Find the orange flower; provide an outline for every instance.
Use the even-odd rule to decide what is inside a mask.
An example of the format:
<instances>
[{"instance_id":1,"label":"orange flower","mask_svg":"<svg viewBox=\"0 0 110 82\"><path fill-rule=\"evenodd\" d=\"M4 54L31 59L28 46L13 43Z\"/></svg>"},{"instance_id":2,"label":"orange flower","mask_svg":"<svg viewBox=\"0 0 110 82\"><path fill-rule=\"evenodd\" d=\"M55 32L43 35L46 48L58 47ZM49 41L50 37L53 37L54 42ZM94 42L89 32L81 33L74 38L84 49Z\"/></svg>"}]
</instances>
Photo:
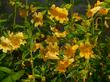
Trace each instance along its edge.
<instances>
[{"instance_id":1,"label":"orange flower","mask_svg":"<svg viewBox=\"0 0 110 82\"><path fill-rule=\"evenodd\" d=\"M108 14L108 11L110 10L103 8L99 10L99 14L104 15Z\"/></svg>"},{"instance_id":2,"label":"orange flower","mask_svg":"<svg viewBox=\"0 0 110 82\"><path fill-rule=\"evenodd\" d=\"M91 59L89 58L93 57L93 51L92 50L93 46L88 42L84 42L86 43L80 43L79 50L80 48L80 57L84 57L86 59Z\"/></svg>"},{"instance_id":3,"label":"orange flower","mask_svg":"<svg viewBox=\"0 0 110 82\"><path fill-rule=\"evenodd\" d=\"M54 19L53 18L60 22L60 23L64 23L64 22L68 21L68 16L67 18L68 14L68 10L67 12L66 8L61 8L57 7L54 5L53 4L48 12L49 16L50 14L50 19Z\"/></svg>"},{"instance_id":4,"label":"orange flower","mask_svg":"<svg viewBox=\"0 0 110 82\"><path fill-rule=\"evenodd\" d=\"M57 64L56 70L60 72L61 74L61 72L65 72L66 70L70 65L71 64L73 63L74 59L72 58L70 59L66 59L58 61L58 66Z\"/></svg>"}]
</instances>

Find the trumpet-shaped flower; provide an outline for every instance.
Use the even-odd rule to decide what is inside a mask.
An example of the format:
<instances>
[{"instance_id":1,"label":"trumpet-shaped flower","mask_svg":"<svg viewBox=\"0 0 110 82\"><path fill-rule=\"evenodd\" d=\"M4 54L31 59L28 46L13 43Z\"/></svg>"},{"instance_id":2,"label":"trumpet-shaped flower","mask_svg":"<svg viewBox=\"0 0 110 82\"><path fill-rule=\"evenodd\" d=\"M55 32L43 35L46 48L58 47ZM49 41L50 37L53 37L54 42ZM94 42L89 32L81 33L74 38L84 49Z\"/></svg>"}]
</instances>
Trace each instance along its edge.
<instances>
[{"instance_id":1,"label":"trumpet-shaped flower","mask_svg":"<svg viewBox=\"0 0 110 82\"><path fill-rule=\"evenodd\" d=\"M72 45L74 46L66 45L65 48L66 48L65 53L65 57L69 58L74 57L75 54L77 49L78 49L78 45Z\"/></svg>"},{"instance_id":2,"label":"trumpet-shaped flower","mask_svg":"<svg viewBox=\"0 0 110 82\"><path fill-rule=\"evenodd\" d=\"M73 13L73 19L74 17L75 21L78 21L82 19L81 16L80 17L78 13Z\"/></svg>"},{"instance_id":3,"label":"trumpet-shaped flower","mask_svg":"<svg viewBox=\"0 0 110 82\"><path fill-rule=\"evenodd\" d=\"M53 44L58 42L58 40L56 36L47 36L47 39L45 40L47 44L52 43L53 43Z\"/></svg>"},{"instance_id":4,"label":"trumpet-shaped flower","mask_svg":"<svg viewBox=\"0 0 110 82\"><path fill-rule=\"evenodd\" d=\"M32 16L34 18L31 20L32 24L33 22L35 27L42 26L43 24L43 14L40 12L37 13L36 11Z\"/></svg>"},{"instance_id":5,"label":"trumpet-shaped flower","mask_svg":"<svg viewBox=\"0 0 110 82\"><path fill-rule=\"evenodd\" d=\"M33 48L33 52L35 52L37 49L42 48L42 47L41 43L36 43Z\"/></svg>"},{"instance_id":6,"label":"trumpet-shaped flower","mask_svg":"<svg viewBox=\"0 0 110 82\"><path fill-rule=\"evenodd\" d=\"M95 7L98 6L99 6L104 2L100 2L100 0L97 0L96 4L95 2Z\"/></svg>"},{"instance_id":7,"label":"trumpet-shaped flower","mask_svg":"<svg viewBox=\"0 0 110 82\"><path fill-rule=\"evenodd\" d=\"M37 8L38 7L34 7L33 4L31 4L29 9L31 9L29 10L33 13L36 12Z\"/></svg>"},{"instance_id":8,"label":"trumpet-shaped flower","mask_svg":"<svg viewBox=\"0 0 110 82\"><path fill-rule=\"evenodd\" d=\"M80 48L80 57L84 57L86 59L91 59L89 58L94 57L92 48L94 47L88 42L84 42L86 43L80 43L79 50Z\"/></svg>"},{"instance_id":9,"label":"trumpet-shaped flower","mask_svg":"<svg viewBox=\"0 0 110 82\"><path fill-rule=\"evenodd\" d=\"M92 17L103 7L97 6L93 8L88 11L87 14L88 17Z\"/></svg>"},{"instance_id":10,"label":"trumpet-shaped flower","mask_svg":"<svg viewBox=\"0 0 110 82\"><path fill-rule=\"evenodd\" d=\"M68 16L67 18L68 14L68 10L67 12L66 8L63 8L57 7L54 5L53 4L48 12L49 16L50 14L50 19L54 19L60 22L61 23L63 23L68 21Z\"/></svg>"},{"instance_id":11,"label":"trumpet-shaped flower","mask_svg":"<svg viewBox=\"0 0 110 82\"><path fill-rule=\"evenodd\" d=\"M67 31L60 32L59 30L54 27L52 27L51 30L53 31L53 35L54 35L59 38L63 38L66 37L67 33Z\"/></svg>"},{"instance_id":12,"label":"trumpet-shaped flower","mask_svg":"<svg viewBox=\"0 0 110 82\"><path fill-rule=\"evenodd\" d=\"M59 56L59 47L57 43L53 43L55 44L50 43L47 47L46 49L46 53L44 57L46 59L59 59L58 54Z\"/></svg>"},{"instance_id":13,"label":"trumpet-shaped flower","mask_svg":"<svg viewBox=\"0 0 110 82\"><path fill-rule=\"evenodd\" d=\"M64 73L69 66L74 62L74 59L72 57L71 59L67 59L59 60L58 62L58 66L57 64L56 70L60 72L60 73Z\"/></svg>"}]
</instances>

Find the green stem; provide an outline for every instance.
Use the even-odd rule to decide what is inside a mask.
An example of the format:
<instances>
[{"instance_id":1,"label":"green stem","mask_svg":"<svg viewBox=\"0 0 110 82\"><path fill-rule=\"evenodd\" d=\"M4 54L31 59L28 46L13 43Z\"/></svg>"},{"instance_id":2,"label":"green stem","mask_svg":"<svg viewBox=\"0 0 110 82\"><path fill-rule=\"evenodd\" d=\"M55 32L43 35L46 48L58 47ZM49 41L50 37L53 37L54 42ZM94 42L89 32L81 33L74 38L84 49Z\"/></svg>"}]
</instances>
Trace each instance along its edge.
<instances>
[{"instance_id":1,"label":"green stem","mask_svg":"<svg viewBox=\"0 0 110 82\"><path fill-rule=\"evenodd\" d=\"M70 0L71 5L72 4L70 12L72 17L73 12L74 2L74 0Z\"/></svg>"},{"instance_id":2,"label":"green stem","mask_svg":"<svg viewBox=\"0 0 110 82\"><path fill-rule=\"evenodd\" d=\"M34 60L32 52L33 46L33 40L32 33L32 29L31 27L29 33L28 31L30 42L30 60L32 72L32 76L33 76L32 82L35 82L35 77L34 64Z\"/></svg>"},{"instance_id":3,"label":"green stem","mask_svg":"<svg viewBox=\"0 0 110 82\"><path fill-rule=\"evenodd\" d=\"M31 66L32 70L33 80L32 82L35 82L35 76L34 67L34 63L33 59L32 50L30 51L31 61Z\"/></svg>"},{"instance_id":4,"label":"green stem","mask_svg":"<svg viewBox=\"0 0 110 82\"><path fill-rule=\"evenodd\" d=\"M27 10L28 3L28 0L26 0L26 9ZM25 16L25 25L27 22L27 16ZM26 13L28 12L26 11Z\"/></svg>"},{"instance_id":5,"label":"green stem","mask_svg":"<svg viewBox=\"0 0 110 82\"><path fill-rule=\"evenodd\" d=\"M91 7L90 2L91 1L87 0L88 5L88 9L92 8Z\"/></svg>"},{"instance_id":6,"label":"green stem","mask_svg":"<svg viewBox=\"0 0 110 82\"><path fill-rule=\"evenodd\" d=\"M15 0L14 12L14 17L13 28L15 27L16 23L16 15L17 9L16 2Z\"/></svg>"},{"instance_id":7,"label":"green stem","mask_svg":"<svg viewBox=\"0 0 110 82\"><path fill-rule=\"evenodd\" d=\"M30 41L31 39L30 44L30 60L32 72L32 76L33 76L32 82L35 82L35 75L34 64L34 60L32 52L33 46L33 40L32 33L33 27L32 27L29 25L27 25L27 20L28 22L27 17L26 15L25 20L26 21L24 21L26 26L30 28L28 28L29 30L28 31ZM28 8L28 0L26 0L26 6L25 4L27 10Z\"/></svg>"}]
</instances>

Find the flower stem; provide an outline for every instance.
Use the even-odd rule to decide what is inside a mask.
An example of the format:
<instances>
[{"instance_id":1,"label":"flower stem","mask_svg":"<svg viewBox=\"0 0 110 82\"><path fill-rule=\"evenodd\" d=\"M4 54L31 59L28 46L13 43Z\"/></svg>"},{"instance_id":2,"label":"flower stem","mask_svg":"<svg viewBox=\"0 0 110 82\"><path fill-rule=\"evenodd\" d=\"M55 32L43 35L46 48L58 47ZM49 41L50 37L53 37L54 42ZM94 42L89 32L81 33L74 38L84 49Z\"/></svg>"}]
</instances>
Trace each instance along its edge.
<instances>
[{"instance_id":1,"label":"flower stem","mask_svg":"<svg viewBox=\"0 0 110 82\"><path fill-rule=\"evenodd\" d=\"M31 62L32 74L33 78L32 82L35 82L35 78L34 67L34 63L33 59L32 50L30 52L31 59L30 63Z\"/></svg>"},{"instance_id":2,"label":"flower stem","mask_svg":"<svg viewBox=\"0 0 110 82\"><path fill-rule=\"evenodd\" d=\"M13 27L14 28L16 24L16 15L17 9L16 2L15 0L14 12L14 16Z\"/></svg>"}]
</instances>

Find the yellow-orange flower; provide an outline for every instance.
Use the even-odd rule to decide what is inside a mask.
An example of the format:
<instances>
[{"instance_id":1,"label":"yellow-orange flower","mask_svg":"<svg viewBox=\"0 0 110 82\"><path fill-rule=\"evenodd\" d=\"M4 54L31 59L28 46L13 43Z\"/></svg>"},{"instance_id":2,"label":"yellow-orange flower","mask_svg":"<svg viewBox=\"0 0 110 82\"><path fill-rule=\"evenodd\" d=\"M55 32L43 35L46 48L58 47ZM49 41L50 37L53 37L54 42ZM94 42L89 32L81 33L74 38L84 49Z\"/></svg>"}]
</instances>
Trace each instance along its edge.
<instances>
[{"instance_id":1,"label":"yellow-orange flower","mask_svg":"<svg viewBox=\"0 0 110 82\"><path fill-rule=\"evenodd\" d=\"M73 13L73 19L74 17L75 21L78 21L82 19L78 14L79 13Z\"/></svg>"},{"instance_id":2,"label":"yellow-orange flower","mask_svg":"<svg viewBox=\"0 0 110 82\"><path fill-rule=\"evenodd\" d=\"M99 14L104 15L108 14L108 11L110 10L103 8L99 10Z\"/></svg>"},{"instance_id":3,"label":"yellow-orange flower","mask_svg":"<svg viewBox=\"0 0 110 82\"><path fill-rule=\"evenodd\" d=\"M93 49L93 45L92 45L88 42L84 42L86 43L80 43L79 50L80 48L80 57L84 57L86 59L91 59L89 58L94 57L92 47Z\"/></svg>"},{"instance_id":4,"label":"yellow-orange flower","mask_svg":"<svg viewBox=\"0 0 110 82\"><path fill-rule=\"evenodd\" d=\"M47 36L47 39L45 40L47 44L52 43L53 43L53 44L58 42L58 41L56 36Z\"/></svg>"},{"instance_id":5,"label":"yellow-orange flower","mask_svg":"<svg viewBox=\"0 0 110 82\"><path fill-rule=\"evenodd\" d=\"M53 43L49 43L48 47L47 45L45 56L44 55L45 60L50 59L59 59L58 54L59 56L59 47L57 43L51 44Z\"/></svg>"},{"instance_id":6,"label":"yellow-orange flower","mask_svg":"<svg viewBox=\"0 0 110 82\"><path fill-rule=\"evenodd\" d=\"M66 70L70 65L71 64L75 61L74 60L73 58L69 59L65 59L58 61L58 66L57 64L56 70L60 72L60 73L64 73Z\"/></svg>"},{"instance_id":7,"label":"yellow-orange flower","mask_svg":"<svg viewBox=\"0 0 110 82\"><path fill-rule=\"evenodd\" d=\"M8 53L6 52L11 50L10 41L9 39L4 37L3 35L0 39L1 40L0 43L0 50L1 48L3 52L6 53Z\"/></svg>"},{"instance_id":8,"label":"yellow-orange flower","mask_svg":"<svg viewBox=\"0 0 110 82\"><path fill-rule=\"evenodd\" d=\"M30 6L30 10L32 13L36 12L37 8L38 7L34 7L32 3Z\"/></svg>"},{"instance_id":9,"label":"yellow-orange flower","mask_svg":"<svg viewBox=\"0 0 110 82\"><path fill-rule=\"evenodd\" d=\"M57 42L52 42L48 41L50 42L47 41L48 44L45 48L43 47L40 48L40 52L44 61L48 60L49 59L59 59L58 54L59 56L59 47Z\"/></svg>"},{"instance_id":10,"label":"yellow-orange flower","mask_svg":"<svg viewBox=\"0 0 110 82\"><path fill-rule=\"evenodd\" d=\"M98 6L93 8L89 10L88 9L87 15L88 17L92 17L103 7Z\"/></svg>"},{"instance_id":11,"label":"yellow-orange flower","mask_svg":"<svg viewBox=\"0 0 110 82\"><path fill-rule=\"evenodd\" d=\"M32 75L28 75L29 80L30 79L33 79L35 77Z\"/></svg>"},{"instance_id":12,"label":"yellow-orange flower","mask_svg":"<svg viewBox=\"0 0 110 82\"><path fill-rule=\"evenodd\" d=\"M15 4L16 0L9 0L9 2L13 7Z\"/></svg>"},{"instance_id":13,"label":"yellow-orange flower","mask_svg":"<svg viewBox=\"0 0 110 82\"><path fill-rule=\"evenodd\" d=\"M61 23L67 22L68 20L68 16L67 18L68 14L68 10L67 12L66 8L63 8L57 7L54 5L52 5L49 11L48 12L48 13L50 17L50 19L54 19L60 22Z\"/></svg>"},{"instance_id":14,"label":"yellow-orange flower","mask_svg":"<svg viewBox=\"0 0 110 82\"><path fill-rule=\"evenodd\" d=\"M41 43L36 43L33 48L33 52L34 52L38 49L42 47Z\"/></svg>"},{"instance_id":15,"label":"yellow-orange flower","mask_svg":"<svg viewBox=\"0 0 110 82\"><path fill-rule=\"evenodd\" d=\"M65 48L66 48L65 53L65 57L68 58L74 57L74 53L75 55L77 48L78 50L78 45L72 45L74 46L66 45Z\"/></svg>"},{"instance_id":16,"label":"yellow-orange flower","mask_svg":"<svg viewBox=\"0 0 110 82\"><path fill-rule=\"evenodd\" d=\"M43 14L40 12L37 13L36 11L32 16L34 18L31 20L32 24L33 22L35 27L42 26L43 24Z\"/></svg>"},{"instance_id":17,"label":"yellow-orange flower","mask_svg":"<svg viewBox=\"0 0 110 82\"><path fill-rule=\"evenodd\" d=\"M100 2L100 0L97 0L96 4L95 2L95 7L98 6L99 6L104 2Z\"/></svg>"},{"instance_id":18,"label":"yellow-orange flower","mask_svg":"<svg viewBox=\"0 0 110 82\"><path fill-rule=\"evenodd\" d=\"M52 30L54 35L59 38L62 38L66 37L67 33L67 31L60 32L59 30L54 27L52 27L51 30Z\"/></svg>"},{"instance_id":19,"label":"yellow-orange flower","mask_svg":"<svg viewBox=\"0 0 110 82\"><path fill-rule=\"evenodd\" d=\"M21 43L23 45L27 42L24 40L24 36L22 32L19 32L15 34L11 33L9 33L9 35L8 39L10 40L13 51L14 50L20 47Z\"/></svg>"}]
</instances>

